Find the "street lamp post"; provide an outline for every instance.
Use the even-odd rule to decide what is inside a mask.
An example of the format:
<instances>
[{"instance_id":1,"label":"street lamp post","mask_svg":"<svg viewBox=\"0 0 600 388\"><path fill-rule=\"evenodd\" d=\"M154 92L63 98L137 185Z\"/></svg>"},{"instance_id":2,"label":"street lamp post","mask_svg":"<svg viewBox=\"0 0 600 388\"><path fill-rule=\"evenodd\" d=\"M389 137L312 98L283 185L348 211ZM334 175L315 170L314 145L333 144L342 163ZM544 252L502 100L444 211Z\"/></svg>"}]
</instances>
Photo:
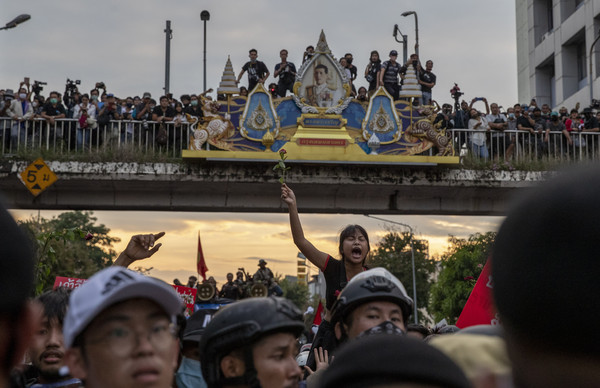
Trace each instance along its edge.
<instances>
[{"instance_id":1,"label":"street lamp post","mask_svg":"<svg viewBox=\"0 0 600 388\"><path fill-rule=\"evenodd\" d=\"M418 56L419 54L419 50L418 31L418 17L416 12L414 11L408 11L401 14L404 17L406 17L412 14L415 18L415 37L416 41L415 48L415 52Z\"/></svg>"},{"instance_id":2,"label":"street lamp post","mask_svg":"<svg viewBox=\"0 0 600 388\"><path fill-rule=\"evenodd\" d=\"M5 30L13 28L22 23L30 19L32 17L28 14L21 14L8 23L3 27L0 28L0 30Z\"/></svg>"},{"instance_id":3,"label":"street lamp post","mask_svg":"<svg viewBox=\"0 0 600 388\"><path fill-rule=\"evenodd\" d=\"M589 78L590 98L590 106L593 105L593 85L592 64L592 57L593 49L595 45L600 38L600 32L599 30L599 34L593 42L590 47L589 62Z\"/></svg>"},{"instance_id":4,"label":"street lamp post","mask_svg":"<svg viewBox=\"0 0 600 388\"><path fill-rule=\"evenodd\" d=\"M170 78L170 42L172 38L171 21L167 19L166 24L166 28L164 31L166 34L166 42L165 77L165 84L164 89L165 95L168 95L170 86L169 84Z\"/></svg>"},{"instance_id":5,"label":"street lamp post","mask_svg":"<svg viewBox=\"0 0 600 388\"><path fill-rule=\"evenodd\" d=\"M408 43L407 39L407 35L402 34L402 33L399 29L398 25L397 24L394 26L394 30L393 35L396 41L403 44L403 64L407 62L407 43ZM402 38L402 40L398 40L398 36L397 38L398 32Z\"/></svg>"},{"instance_id":6,"label":"street lamp post","mask_svg":"<svg viewBox=\"0 0 600 388\"><path fill-rule=\"evenodd\" d=\"M201 20L204 22L204 37L203 58L203 75L204 89L202 90L206 91L207 90L206 79L206 45L207 25L206 21L210 20L210 14L207 10L203 10L200 15Z\"/></svg>"},{"instance_id":7,"label":"street lamp post","mask_svg":"<svg viewBox=\"0 0 600 388\"><path fill-rule=\"evenodd\" d=\"M411 255L411 259L413 287L413 295L414 309L413 313L414 317L414 323L418 324L417 296L416 285L415 255L414 254L414 235L413 230L411 226L407 224L386 219L377 217L365 213L365 216L382 221L399 225L403 226L409 229L411 236L410 235Z\"/></svg>"}]
</instances>

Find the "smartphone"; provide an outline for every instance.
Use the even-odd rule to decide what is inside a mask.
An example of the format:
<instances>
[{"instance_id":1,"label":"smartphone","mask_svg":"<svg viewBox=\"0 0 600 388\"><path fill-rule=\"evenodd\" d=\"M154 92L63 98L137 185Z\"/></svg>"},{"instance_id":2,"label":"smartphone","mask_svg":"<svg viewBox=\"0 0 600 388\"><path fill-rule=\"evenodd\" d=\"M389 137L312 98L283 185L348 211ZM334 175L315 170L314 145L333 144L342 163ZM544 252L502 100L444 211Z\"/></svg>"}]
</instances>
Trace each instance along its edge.
<instances>
[{"instance_id":1,"label":"smartphone","mask_svg":"<svg viewBox=\"0 0 600 388\"><path fill-rule=\"evenodd\" d=\"M30 79L30 77L25 77L24 79L24 83L28 85L29 85Z\"/></svg>"}]
</instances>

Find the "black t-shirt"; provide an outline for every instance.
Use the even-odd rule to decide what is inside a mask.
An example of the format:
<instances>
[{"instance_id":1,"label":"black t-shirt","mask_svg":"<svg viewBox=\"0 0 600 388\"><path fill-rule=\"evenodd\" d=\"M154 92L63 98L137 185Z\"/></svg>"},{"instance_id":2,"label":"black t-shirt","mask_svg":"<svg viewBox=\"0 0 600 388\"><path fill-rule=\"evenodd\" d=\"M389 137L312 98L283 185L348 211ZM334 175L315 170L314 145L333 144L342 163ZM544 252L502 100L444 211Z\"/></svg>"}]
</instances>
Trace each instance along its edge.
<instances>
[{"instance_id":1,"label":"black t-shirt","mask_svg":"<svg viewBox=\"0 0 600 388\"><path fill-rule=\"evenodd\" d=\"M189 105L188 107L184 108L183 112L200 118L204 116L203 113L202 109L200 105L195 106Z\"/></svg>"},{"instance_id":2,"label":"black t-shirt","mask_svg":"<svg viewBox=\"0 0 600 388\"><path fill-rule=\"evenodd\" d=\"M248 61L241 69L248 72L248 80L251 82L258 82L258 80L264 77L268 71L267 67L263 62L259 61L254 62Z\"/></svg>"},{"instance_id":3,"label":"black t-shirt","mask_svg":"<svg viewBox=\"0 0 600 388\"><path fill-rule=\"evenodd\" d=\"M329 311L331 309L339 294L341 292L348 282L344 262L336 259L328 255L327 261L323 270L326 283L326 307ZM363 271L369 268L363 267Z\"/></svg>"},{"instance_id":4,"label":"black t-shirt","mask_svg":"<svg viewBox=\"0 0 600 388\"><path fill-rule=\"evenodd\" d=\"M357 75L357 67L351 64L348 64L347 68L350 70L352 80L356 79Z\"/></svg>"},{"instance_id":5,"label":"black t-shirt","mask_svg":"<svg viewBox=\"0 0 600 388\"><path fill-rule=\"evenodd\" d=\"M175 109L170 106L169 105L163 113L163 111L160 105L158 105L154 108L152 113L157 115L159 117L164 116L169 118L173 118L177 114L175 110Z\"/></svg>"},{"instance_id":6,"label":"black t-shirt","mask_svg":"<svg viewBox=\"0 0 600 388\"><path fill-rule=\"evenodd\" d=\"M219 295L220 297L225 298L236 300L240 297L239 289L235 282L231 282L233 283L225 283L223 286Z\"/></svg>"},{"instance_id":7,"label":"black t-shirt","mask_svg":"<svg viewBox=\"0 0 600 388\"><path fill-rule=\"evenodd\" d=\"M284 83L290 83L294 81L295 74L296 72L296 68L294 64L290 62L286 62L286 67L278 74L279 76L279 82ZM280 69L281 65L281 63L280 63L275 66L275 72L276 72Z\"/></svg>"},{"instance_id":8,"label":"black t-shirt","mask_svg":"<svg viewBox=\"0 0 600 388\"><path fill-rule=\"evenodd\" d=\"M425 71L421 73L420 78L421 81L429 83L435 83L436 81L436 77L434 73ZM431 93L432 89L424 85L421 85L421 88L422 92Z\"/></svg>"},{"instance_id":9,"label":"black t-shirt","mask_svg":"<svg viewBox=\"0 0 600 388\"><path fill-rule=\"evenodd\" d=\"M599 128L599 123L596 117L592 116L588 119L585 119L584 124L584 131L587 129Z\"/></svg>"},{"instance_id":10,"label":"black t-shirt","mask_svg":"<svg viewBox=\"0 0 600 388\"><path fill-rule=\"evenodd\" d=\"M55 106L54 106L50 103L48 103L44 105L43 112L44 113L48 116L57 116L62 114L66 115L66 111L63 105L59 103Z\"/></svg>"},{"instance_id":11,"label":"black t-shirt","mask_svg":"<svg viewBox=\"0 0 600 388\"><path fill-rule=\"evenodd\" d=\"M527 128L532 128L533 130L534 126L530 123L529 119L524 116L520 115L517 121L517 125L520 125Z\"/></svg>"}]
</instances>

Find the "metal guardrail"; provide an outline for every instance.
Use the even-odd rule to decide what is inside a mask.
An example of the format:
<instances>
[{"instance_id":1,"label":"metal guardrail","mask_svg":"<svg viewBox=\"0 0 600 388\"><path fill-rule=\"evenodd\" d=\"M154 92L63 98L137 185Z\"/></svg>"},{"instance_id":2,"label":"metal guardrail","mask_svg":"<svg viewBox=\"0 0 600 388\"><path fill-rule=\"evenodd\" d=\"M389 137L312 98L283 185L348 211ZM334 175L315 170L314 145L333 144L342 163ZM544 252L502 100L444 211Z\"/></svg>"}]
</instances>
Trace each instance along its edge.
<instances>
[{"instance_id":1,"label":"metal guardrail","mask_svg":"<svg viewBox=\"0 0 600 388\"><path fill-rule=\"evenodd\" d=\"M530 132L518 130L494 131L463 129L452 129L452 137L456 153L462 157L469 155L476 160L504 161L525 162L536 160L552 160L557 162L566 161L588 161L600 159L600 132L570 132L570 141L561 131L550 131L548 141L544 141L545 134L531 134ZM485 145L489 154L489 158L482 158L474 148L470 138L476 133L484 133L486 137Z\"/></svg>"},{"instance_id":2,"label":"metal guardrail","mask_svg":"<svg viewBox=\"0 0 600 388\"><path fill-rule=\"evenodd\" d=\"M108 149L117 149L126 147L138 149L148 153L167 154L176 157L181 156L181 149L187 149L191 133L191 123L185 122L180 123L168 122L164 123L164 128L167 132L166 144L158 144L157 140L160 124L152 121L119 120L101 124L97 122L92 126L83 129L78 127L78 119L56 119L53 125L44 119L34 119L20 122L5 118L0 118L0 155L12 155L29 150L38 149L64 154L77 154Z\"/></svg>"},{"instance_id":3,"label":"metal guardrail","mask_svg":"<svg viewBox=\"0 0 600 388\"><path fill-rule=\"evenodd\" d=\"M192 135L191 123L183 122L179 124L168 122L163 125L168 135L165 144L158 144L157 140L160 124L152 121L118 120L103 124L96 123L95 128L80 129L76 119L57 119L53 125L43 119L36 119L19 122L6 118L0 118L0 155L12 155L29 150L43 150L66 155L73 154L82 154L110 149L132 148L148 154L164 155L179 157L182 150L188 148L189 140ZM558 161L587 161L600 159L600 132L590 132L570 133L571 141L561 132L550 132L548 141L544 142L543 135L534 135L528 132L516 130L496 131L488 131L465 129L455 129L451 131L456 154L462 157L470 155L473 160L507 161L524 162L543 159ZM473 150L471 139L475 133L485 133L486 137L485 145L490 157L484 159ZM429 150L430 155L435 151Z\"/></svg>"}]
</instances>

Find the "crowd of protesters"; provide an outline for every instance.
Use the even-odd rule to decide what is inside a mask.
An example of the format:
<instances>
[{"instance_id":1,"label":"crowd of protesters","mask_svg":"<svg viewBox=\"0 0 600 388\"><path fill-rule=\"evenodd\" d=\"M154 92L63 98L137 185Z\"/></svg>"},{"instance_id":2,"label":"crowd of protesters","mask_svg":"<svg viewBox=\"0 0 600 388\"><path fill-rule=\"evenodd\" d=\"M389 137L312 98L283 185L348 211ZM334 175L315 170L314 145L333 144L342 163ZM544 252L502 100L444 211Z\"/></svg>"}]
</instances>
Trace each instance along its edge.
<instances>
[{"instance_id":1,"label":"crowd of protesters","mask_svg":"<svg viewBox=\"0 0 600 388\"><path fill-rule=\"evenodd\" d=\"M259 269L252 275L243 268L239 268L234 279L233 273L227 273L225 282L219 290L216 280L211 276L199 282L197 277L193 275L188 278L188 282L184 284L177 278L173 279L173 284L197 289L196 303L202 303L213 302L226 303L247 298L259 296L282 296L283 292L276 279L272 271L267 267L267 263L264 259L260 259L258 264ZM208 285L208 288L201 290L202 285Z\"/></svg>"},{"instance_id":2,"label":"crowd of protesters","mask_svg":"<svg viewBox=\"0 0 600 388\"><path fill-rule=\"evenodd\" d=\"M72 292L59 288L30 299L34 280L34 259L32 243L4 208L0 206L0 360L0 387L233 387L290 388L294 387L351 388L394 386L445 387L600 387L598 368L600 334L593 330L573 330L573 323L598 321L599 271L595 242L600 206L595 200L600 194L600 169L596 166L563 173L520 197L500 227L491 255L492 291L500 324L466 327L445 326L433 333L423 326L409 324L414 305L403 284L385 268L365 268L363 260L370 248L366 231L356 224L344 229L340 237L339 260L318 250L304 237L293 191L283 184L282 197L290 209L290 225L295 244L327 274L327 307L319 332L325 325L329 334L313 351L314 365L306 365L306 346L300 347L298 339L305 329L302 312L287 299L276 296L248 298L230 303L212 315L201 309L185 319L184 304L174 289L163 281L127 269L132 263L150 259L158 251L163 233L134 235L111 267L101 270Z\"/></svg>"}]
</instances>

